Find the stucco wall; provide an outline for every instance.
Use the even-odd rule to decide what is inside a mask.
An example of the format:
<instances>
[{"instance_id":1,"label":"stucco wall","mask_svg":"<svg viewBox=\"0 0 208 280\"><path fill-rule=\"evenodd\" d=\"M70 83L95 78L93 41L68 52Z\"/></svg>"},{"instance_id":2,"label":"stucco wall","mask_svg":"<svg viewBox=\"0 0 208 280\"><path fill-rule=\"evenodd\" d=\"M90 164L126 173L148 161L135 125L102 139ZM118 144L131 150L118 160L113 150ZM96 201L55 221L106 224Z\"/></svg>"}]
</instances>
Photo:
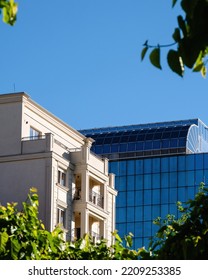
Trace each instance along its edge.
<instances>
[{"instance_id":1,"label":"stucco wall","mask_svg":"<svg viewBox=\"0 0 208 280\"><path fill-rule=\"evenodd\" d=\"M10 103L4 104L6 103L0 103L0 126L1 130L0 139L0 156L7 155L12 155L19 154L21 151L21 135L22 107L20 102L16 102L18 103Z\"/></svg>"},{"instance_id":2,"label":"stucco wall","mask_svg":"<svg viewBox=\"0 0 208 280\"><path fill-rule=\"evenodd\" d=\"M38 190L39 199L40 207L39 206L40 218L45 222L50 214L50 201L49 197L46 197L47 193L47 188L50 182L50 174L49 161L44 158L40 158L36 159L25 160L27 159L3 162L0 162L0 203L5 206L7 202L18 202L18 208L22 210L22 202L26 201L29 191L31 187L36 187Z\"/></svg>"}]
</instances>

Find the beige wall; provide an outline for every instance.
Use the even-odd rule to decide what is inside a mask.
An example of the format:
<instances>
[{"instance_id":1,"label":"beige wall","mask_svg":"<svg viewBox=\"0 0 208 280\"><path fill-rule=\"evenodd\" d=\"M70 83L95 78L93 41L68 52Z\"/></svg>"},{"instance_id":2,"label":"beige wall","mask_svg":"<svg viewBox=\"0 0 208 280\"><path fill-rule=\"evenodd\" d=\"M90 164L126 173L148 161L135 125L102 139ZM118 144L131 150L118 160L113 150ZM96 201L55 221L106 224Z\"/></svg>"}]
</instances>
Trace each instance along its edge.
<instances>
[{"instance_id":1,"label":"beige wall","mask_svg":"<svg viewBox=\"0 0 208 280\"><path fill-rule=\"evenodd\" d=\"M26 159L18 157L6 161L2 159L0 161L0 203L5 206L7 202L18 202L18 208L21 209L23 205L20 203L26 201L29 191L31 187L36 187L38 190L39 200L40 206L39 210L40 214L40 217L45 223L50 215L50 200L46 197L48 185L50 181L50 159L44 158Z\"/></svg>"},{"instance_id":2,"label":"beige wall","mask_svg":"<svg viewBox=\"0 0 208 280\"><path fill-rule=\"evenodd\" d=\"M26 200L30 187L35 187L38 189L39 201L39 216L48 230L52 230L57 223L57 207L60 206L66 211L67 219L65 228L65 232L70 236L70 232L75 224L74 217L74 213L75 209L77 215L80 211L82 221L81 225L83 234L89 231L89 216L96 221L92 223L92 230L99 232L98 228L104 232L104 236L111 238L111 233L114 228L115 222L115 204L114 204L116 193L111 178L108 173L108 160L102 160L90 152L90 148L93 140L85 137L52 114L30 99L28 95L24 93L16 93L18 94L0 95L0 127L1 131L0 144L0 203L4 205L8 202L18 202L21 210L21 203ZM94 180L97 193L103 194L104 200L104 207L99 207L89 199L89 188L90 180ZM73 201L72 192L75 188L75 177L78 173L82 176L82 196L86 198L83 202L79 201ZM58 169L62 169L66 173L67 183L65 186L61 186L58 182ZM30 134L30 126L39 131L44 137L41 139L33 140L29 138Z\"/></svg>"},{"instance_id":3,"label":"beige wall","mask_svg":"<svg viewBox=\"0 0 208 280\"><path fill-rule=\"evenodd\" d=\"M3 99L2 101L1 99L0 106L0 132L1 130L0 139L0 156L6 155L10 155L19 154L21 151L21 126L22 106L20 102L10 103L5 104Z\"/></svg>"}]
</instances>

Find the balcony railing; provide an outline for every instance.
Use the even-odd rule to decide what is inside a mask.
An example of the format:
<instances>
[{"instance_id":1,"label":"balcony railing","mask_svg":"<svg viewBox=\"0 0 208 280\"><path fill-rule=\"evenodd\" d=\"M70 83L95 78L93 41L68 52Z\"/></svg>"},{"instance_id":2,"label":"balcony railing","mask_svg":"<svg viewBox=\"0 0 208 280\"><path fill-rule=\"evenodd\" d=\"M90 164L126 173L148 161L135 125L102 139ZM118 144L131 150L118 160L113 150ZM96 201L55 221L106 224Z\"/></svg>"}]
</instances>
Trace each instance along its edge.
<instances>
[{"instance_id":1,"label":"balcony railing","mask_svg":"<svg viewBox=\"0 0 208 280\"><path fill-rule=\"evenodd\" d=\"M92 231L89 232L89 233L91 237L93 242L95 243L99 241L103 238L100 234Z\"/></svg>"},{"instance_id":2,"label":"balcony railing","mask_svg":"<svg viewBox=\"0 0 208 280\"><path fill-rule=\"evenodd\" d=\"M101 195L91 190L89 192L89 201L98 206L102 208L104 208L104 197Z\"/></svg>"}]
</instances>

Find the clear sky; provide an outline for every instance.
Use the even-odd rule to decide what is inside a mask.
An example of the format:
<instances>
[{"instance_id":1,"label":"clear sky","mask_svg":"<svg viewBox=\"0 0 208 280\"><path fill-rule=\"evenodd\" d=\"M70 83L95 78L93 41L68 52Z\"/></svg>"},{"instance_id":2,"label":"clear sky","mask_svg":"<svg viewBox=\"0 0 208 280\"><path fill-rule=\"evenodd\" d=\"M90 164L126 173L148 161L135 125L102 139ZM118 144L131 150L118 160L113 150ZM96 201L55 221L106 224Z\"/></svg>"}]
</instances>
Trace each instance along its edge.
<instances>
[{"instance_id":1,"label":"clear sky","mask_svg":"<svg viewBox=\"0 0 208 280\"><path fill-rule=\"evenodd\" d=\"M172 43L171 36L176 25L176 17L181 10L178 4L173 10L171 6L172 0L64 0L60 1L48 0L16 0L19 4L18 20L13 28L0 22L1 45L0 82L0 93L7 93L23 91L28 93L32 99L76 129L123 125L194 118L198 117L208 125L208 100L207 79L203 79L200 74L192 73L188 70L183 79L169 70L164 55L162 61L163 71L158 70L149 64L148 57L141 64L140 57L142 45L147 38L151 44L163 44Z\"/></svg>"}]
</instances>

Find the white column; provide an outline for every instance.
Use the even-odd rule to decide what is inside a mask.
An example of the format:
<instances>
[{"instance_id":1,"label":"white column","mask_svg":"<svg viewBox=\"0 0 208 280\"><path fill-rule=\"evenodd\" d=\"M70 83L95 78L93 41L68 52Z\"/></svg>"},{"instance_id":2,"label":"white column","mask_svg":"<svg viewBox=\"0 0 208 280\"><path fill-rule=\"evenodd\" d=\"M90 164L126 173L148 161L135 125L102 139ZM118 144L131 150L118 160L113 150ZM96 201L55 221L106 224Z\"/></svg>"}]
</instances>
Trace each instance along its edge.
<instances>
[{"instance_id":1,"label":"white column","mask_svg":"<svg viewBox=\"0 0 208 280\"><path fill-rule=\"evenodd\" d=\"M81 237L85 236L83 235L89 232L89 211L87 209L83 209L82 211L81 209Z\"/></svg>"}]
</instances>

